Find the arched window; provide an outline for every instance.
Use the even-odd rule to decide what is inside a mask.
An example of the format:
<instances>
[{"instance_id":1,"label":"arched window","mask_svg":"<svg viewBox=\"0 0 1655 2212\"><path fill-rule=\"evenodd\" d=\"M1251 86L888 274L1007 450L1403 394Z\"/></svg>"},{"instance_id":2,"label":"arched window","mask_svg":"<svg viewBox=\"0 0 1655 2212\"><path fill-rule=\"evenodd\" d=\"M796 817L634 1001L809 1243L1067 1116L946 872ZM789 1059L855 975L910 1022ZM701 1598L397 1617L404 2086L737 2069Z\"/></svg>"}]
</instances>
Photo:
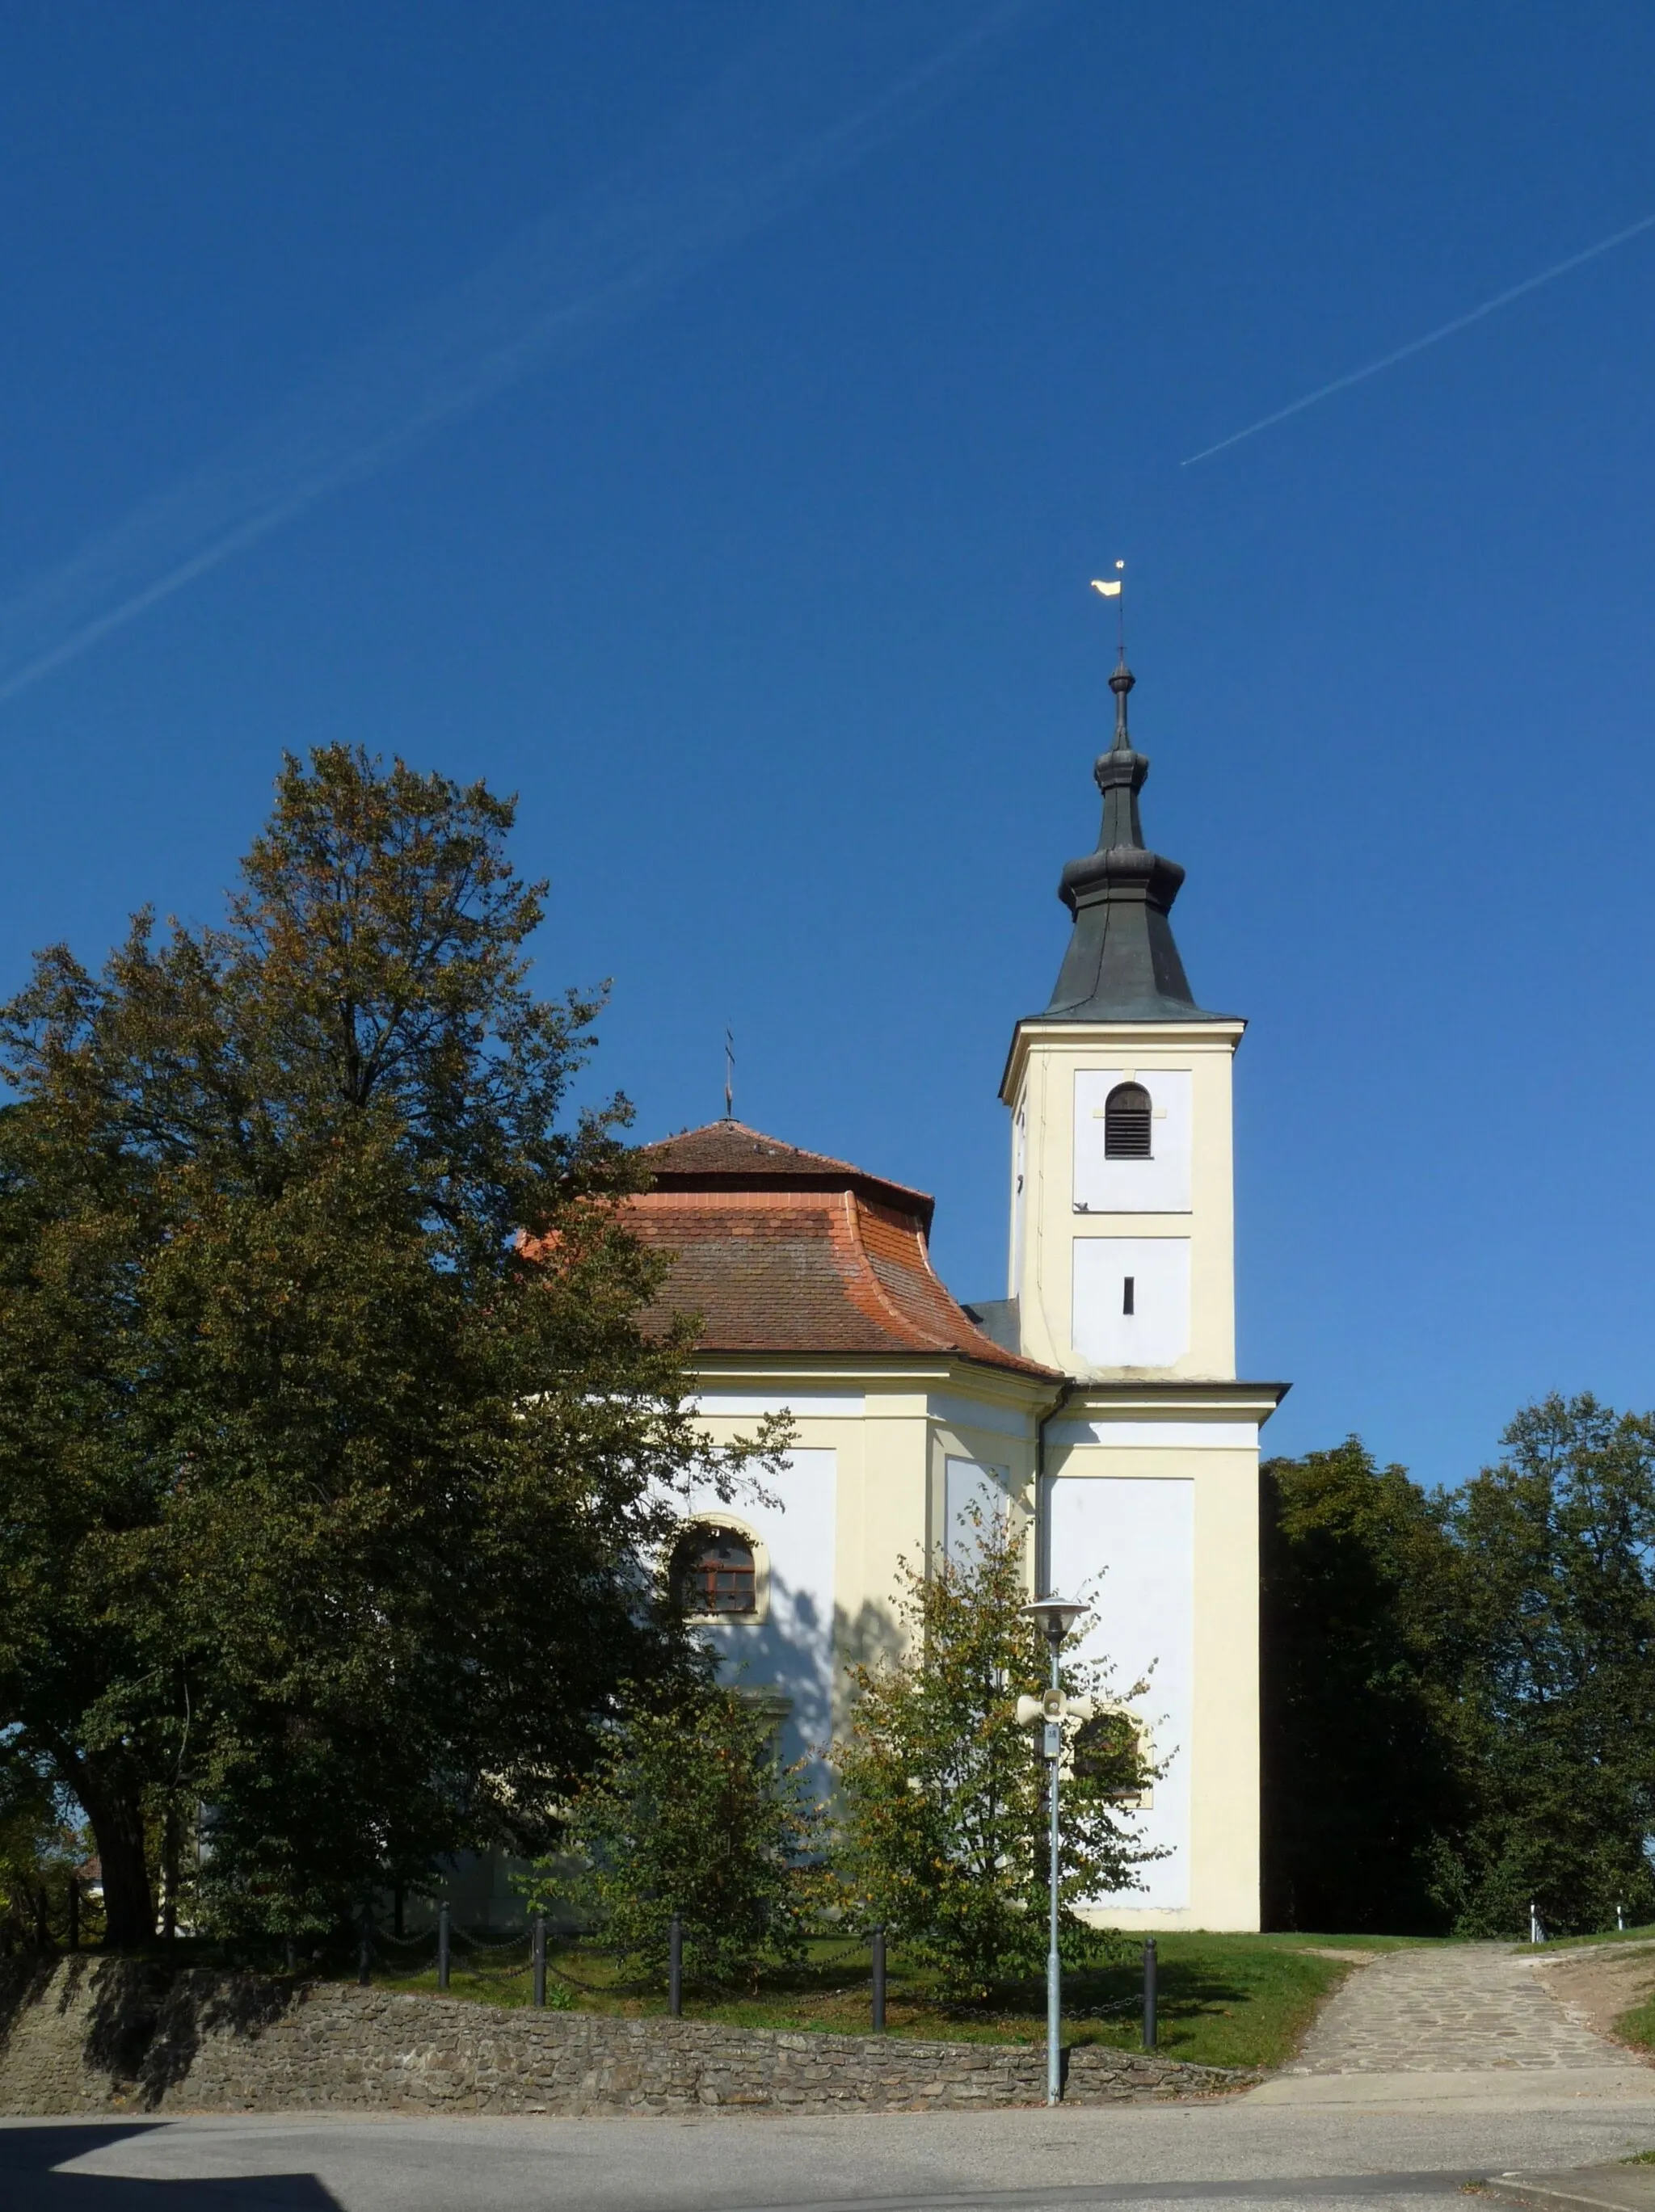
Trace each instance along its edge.
<instances>
[{"instance_id":1,"label":"arched window","mask_svg":"<svg viewBox=\"0 0 1655 2212\"><path fill-rule=\"evenodd\" d=\"M1136 1716L1119 1708L1105 1708L1083 1722L1075 1731L1070 1745L1072 1778L1092 1796L1107 1799L1126 1807L1147 1808L1153 1804L1153 1788L1157 1771L1148 1733Z\"/></svg>"},{"instance_id":2,"label":"arched window","mask_svg":"<svg viewBox=\"0 0 1655 2212\"><path fill-rule=\"evenodd\" d=\"M1152 1102L1147 1090L1135 1081L1118 1084L1107 1096L1104 1109L1104 1152L1107 1158L1147 1158L1151 1157Z\"/></svg>"},{"instance_id":3,"label":"arched window","mask_svg":"<svg viewBox=\"0 0 1655 2212\"><path fill-rule=\"evenodd\" d=\"M753 1546L745 1535L729 1528L696 1525L680 1540L674 1559L674 1580L679 1602L686 1612L695 1615L753 1616L758 1611L758 1580Z\"/></svg>"}]
</instances>

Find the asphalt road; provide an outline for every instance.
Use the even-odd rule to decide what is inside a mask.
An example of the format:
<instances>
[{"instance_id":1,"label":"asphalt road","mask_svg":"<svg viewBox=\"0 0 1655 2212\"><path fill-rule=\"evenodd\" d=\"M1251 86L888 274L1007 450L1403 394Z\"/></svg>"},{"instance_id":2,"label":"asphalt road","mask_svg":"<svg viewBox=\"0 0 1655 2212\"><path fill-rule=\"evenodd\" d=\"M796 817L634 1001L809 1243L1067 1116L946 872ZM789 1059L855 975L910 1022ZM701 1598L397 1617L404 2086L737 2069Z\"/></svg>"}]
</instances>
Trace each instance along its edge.
<instances>
[{"instance_id":1,"label":"asphalt road","mask_svg":"<svg viewBox=\"0 0 1655 2212\"><path fill-rule=\"evenodd\" d=\"M1488 2094L1432 2102L1422 2075L1417 2097L1384 2105L1277 2106L1245 2099L1205 2106L805 2118L711 2117L681 2119L439 2119L295 2115L140 2121L0 2121L0 2212L950 2212L950 2208L1070 2212L1089 2206L1237 2204L1250 2212L1305 2212L1320 2204L1353 2212L1445 2212L1469 2179L1502 2170L1582 2165L1655 2146L1655 2092L1587 2097L1561 2093L1554 2077L1490 2083Z\"/></svg>"}]
</instances>

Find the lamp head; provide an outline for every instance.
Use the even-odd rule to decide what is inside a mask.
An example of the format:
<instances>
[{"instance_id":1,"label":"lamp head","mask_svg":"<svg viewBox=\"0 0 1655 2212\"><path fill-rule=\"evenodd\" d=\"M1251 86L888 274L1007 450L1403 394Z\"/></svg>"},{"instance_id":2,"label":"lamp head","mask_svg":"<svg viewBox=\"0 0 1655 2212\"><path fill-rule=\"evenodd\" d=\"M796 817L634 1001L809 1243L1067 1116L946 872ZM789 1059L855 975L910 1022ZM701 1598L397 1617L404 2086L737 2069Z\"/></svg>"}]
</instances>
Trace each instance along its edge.
<instances>
[{"instance_id":1,"label":"lamp head","mask_svg":"<svg viewBox=\"0 0 1655 2212\"><path fill-rule=\"evenodd\" d=\"M1076 1623L1091 1610L1086 1604L1050 1595L1025 1605L1020 1610L1034 1620L1049 1643L1055 1647L1062 1645Z\"/></svg>"}]
</instances>

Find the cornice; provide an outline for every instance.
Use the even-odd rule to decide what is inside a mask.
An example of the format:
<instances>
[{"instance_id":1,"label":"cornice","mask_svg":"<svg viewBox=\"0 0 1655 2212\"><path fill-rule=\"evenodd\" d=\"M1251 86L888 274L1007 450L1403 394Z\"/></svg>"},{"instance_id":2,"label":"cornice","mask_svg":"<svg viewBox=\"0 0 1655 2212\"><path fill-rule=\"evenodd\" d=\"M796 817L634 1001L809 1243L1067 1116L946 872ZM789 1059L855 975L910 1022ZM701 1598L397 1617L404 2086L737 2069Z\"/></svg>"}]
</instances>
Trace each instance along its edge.
<instances>
[{"instance_id":1,"label":"cornice","mask_svg":"<svg viewBox=\"0 0 1655 2212\"><path fill-rule=\"evenodd\" d=\"M685 1371L698 1384L745 1384L781 1396L790 1385L803 1393L828 1386L851 1391L899 1391L905 1386L916 1393L944 1388L1040 1417L1062 1407L1065 1416L1083 1419L1090 1413L1117 1416L1139 1411L1151 1416L1252 1414L1267 1420L1293 1387L1287 1382L1202 1378L1135 1378L1117 1382L1070 1379L1065 1389L1008 1370L989 1368L958 1358L895 1355L788 1358L710 1354L694 1362Z\"/></svg>"},{"instance_id":2,"label":"cornice","mask_svg":"<svg viewBox=\"0 0 1655 2212\"><path fill-rule=\"evenodd\" d=\"M1067 1022L1056 1018L1036 1017L1023 1018L1016 1025L1006 1060L999 1095L1008 1106L1013 1103L1016 1081L1035 1040L1100 1050L1135 1048L1158 1049L1181 1043L1228 1044L1232 1052L1244 1034L1248 1023L1241 1017L1220 1017L1198 1021Z\"/></svg>"},{"instance_id":3,"label":"cornice","mask_svg":"<svg viewBox=\"0 0 1655 2212\"><path fill-rule=\"evenodd\" d=\"M945 1353L817 1355L707 1354L686 1364L685 1372L695 1383L747 1383L779 1393L784 1387L897 1389L907 1384L918 1392L942 1387L995 1403L1037 1413L1057 1401L1057 1376L1046 1379Z\"/></svg>"},{"instance_id":4,"label":"cornice","mask_svg":"<svg viewBox=\"0 0 1655 2212\"><path fill-rule=\"evenodd\" d=\"M1064 1410L1080 1414L1091 1408L1115 1415L1132 1409L1167 1415L1174 1412L1220 1413L1257 1410L1267 1419L1293 1388L1290 1382L1193 1378L1136 1378L1114 1382L1092 1379L1074 1383Z\"/></svg>"}]
</instances>

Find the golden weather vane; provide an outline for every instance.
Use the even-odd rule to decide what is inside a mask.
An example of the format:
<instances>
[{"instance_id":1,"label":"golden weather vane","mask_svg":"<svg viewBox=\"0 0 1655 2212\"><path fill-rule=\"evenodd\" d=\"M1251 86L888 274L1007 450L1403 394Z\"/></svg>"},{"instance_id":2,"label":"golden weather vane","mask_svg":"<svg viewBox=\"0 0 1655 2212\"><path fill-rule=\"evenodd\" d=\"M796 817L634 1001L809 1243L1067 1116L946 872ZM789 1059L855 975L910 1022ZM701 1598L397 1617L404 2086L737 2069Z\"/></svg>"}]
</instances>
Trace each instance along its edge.
<instances>
[{"instance_id":1,"label":"golden weather vane","mask_svg":"<svg viewBox=\"0 0 1655 2212\"><path fill-rule=\"evenodd\" d=\"M1118 628L1118 643L1121 658L1124 660L1124 626L1123 574L1126 564L1123 558L1115 562L1117 575L1111 580L1091 580L1091 588L1105 599L1113 599L1117 604Z\"/></svg>"}]
</instances>

